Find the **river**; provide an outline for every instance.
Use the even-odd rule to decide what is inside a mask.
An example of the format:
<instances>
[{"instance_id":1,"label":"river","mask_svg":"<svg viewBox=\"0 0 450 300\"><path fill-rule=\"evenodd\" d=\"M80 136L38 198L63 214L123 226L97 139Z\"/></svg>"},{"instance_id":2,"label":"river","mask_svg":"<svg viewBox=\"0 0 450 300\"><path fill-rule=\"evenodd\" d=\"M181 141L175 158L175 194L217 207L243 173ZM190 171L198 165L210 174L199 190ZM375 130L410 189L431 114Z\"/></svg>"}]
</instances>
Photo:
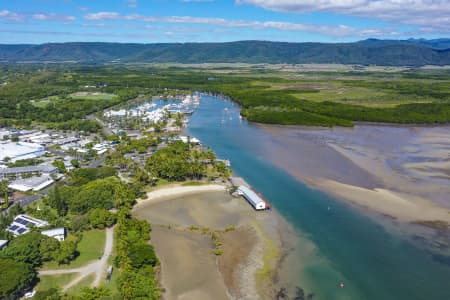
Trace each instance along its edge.
<instances>
[{"instance_id":1,"label":"river","mask_svg":"<svg viewBox=\"0 0 450 300\"><path fill-rule=\"evenodd\" d=\"M292 285L299 286L314 294L313 299L327 300L334 299L361 300L411 300L415 299L438 300L450 299L450 263L438 259L426 250L422 249L394 231L389 231L384 227L345 204L309 187L278 167L263 154L269 146L272 138L269 133L239 118L239 107L231 101L203 94L201 104L190 118L187 134L197 137L206 145L210 146L220 158L229 159L236 174L241 176L268 199L279 213L294 227L299 241L288 257L288 268L284 272L293 279ZM339 287L339 283L345 283L344 289ZM308 159L306 156L297 159Z\"/></svg>"}]
</instances>

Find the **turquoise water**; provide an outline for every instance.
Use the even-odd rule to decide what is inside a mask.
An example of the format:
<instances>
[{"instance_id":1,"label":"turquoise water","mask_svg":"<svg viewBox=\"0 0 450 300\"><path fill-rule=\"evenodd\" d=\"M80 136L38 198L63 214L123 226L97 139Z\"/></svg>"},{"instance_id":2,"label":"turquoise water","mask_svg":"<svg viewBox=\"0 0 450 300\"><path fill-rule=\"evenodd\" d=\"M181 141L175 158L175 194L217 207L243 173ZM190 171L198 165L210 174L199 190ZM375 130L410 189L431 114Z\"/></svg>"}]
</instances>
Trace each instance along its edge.
<instances>
[{"instance_id":1,"label":"turquoise water","mask_svg":"<svg viewBox=\"0 0 450 300\"><path fill-rule=\"evenodd\" d=\"M311 189L272 164L262 156L263 148L271 137L263 131L239 118L239 108L232 102L218 98L204 95L199 107L191 118L187 130L188 134L197 137L205 144L213 148L219 157L229 159L235 172L246 179L252 186L267 197L272 204L295 228L301 238L315 245L314 253L310 257L311 261L304 261L300 242L294 254L298 253L299 276L293 284L304 287L315 295L313 299L336 299L411 300L415 299L432 300L450 300L450 265L437 260L428 252L411 243L406 239L386 231L385 228L358 213L345 205L318 191ZM337 288L340 282L345 282L345 289Z\"/></svg>"}]
</instances>

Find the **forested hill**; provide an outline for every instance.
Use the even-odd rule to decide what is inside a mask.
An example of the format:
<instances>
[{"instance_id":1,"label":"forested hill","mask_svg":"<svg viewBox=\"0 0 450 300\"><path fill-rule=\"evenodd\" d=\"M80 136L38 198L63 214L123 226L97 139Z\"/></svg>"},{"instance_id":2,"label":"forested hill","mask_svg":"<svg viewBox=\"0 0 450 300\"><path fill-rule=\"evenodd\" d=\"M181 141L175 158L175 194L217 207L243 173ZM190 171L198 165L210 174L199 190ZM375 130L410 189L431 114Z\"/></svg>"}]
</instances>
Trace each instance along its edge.
<instances>
[{"instance_id":1,"label":"forested hill","mask_svg":"<svg viewBox=\"0 0 450 300\"><path fill-rule=\"evenodd\" d=\"M450 41L445 39L435 40L406 40L402 41L369 39L361 42L336 44L326 43L297 43L254 41L245 41L222 43L171 43L149 44L114 43L53 43L37 45L0 45L0 61L7 62L112 62L110 61L161 63L172 62L181 63L230 62L253 63L288 63L292 64L323 63L357 64L368 65L401 66L450 65L450 49L445 47L450 45Z\"/></svg>"}]
</instances>

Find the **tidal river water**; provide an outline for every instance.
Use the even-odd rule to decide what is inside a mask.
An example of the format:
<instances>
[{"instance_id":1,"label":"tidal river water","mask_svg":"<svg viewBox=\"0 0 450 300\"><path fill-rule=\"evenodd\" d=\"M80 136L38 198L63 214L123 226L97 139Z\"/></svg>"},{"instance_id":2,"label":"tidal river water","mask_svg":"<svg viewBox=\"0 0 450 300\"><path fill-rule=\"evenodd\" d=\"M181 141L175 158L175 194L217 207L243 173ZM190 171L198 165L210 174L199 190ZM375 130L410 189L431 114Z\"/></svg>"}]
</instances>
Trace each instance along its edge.
<instances>
[{"instance_id":1,"label":"tidal river water","mask_svg":"<svg viewBox=\"0 0 450 300\"><path fill-rule=\"evenodd\" d=\"M229 159L236 174L241 176L268 199L276 209L294 228L298 241L290 253L285 276L292 279L291 285L304 288L306 292L315 294L313 299L328 300L340 299L353 300L412 300L416 299L431 300L450 300L450 263L437 259L429 252L412 243L398 233L392 232L348 206L319 191L312 189L273 164L263 153L269 150L271 135L240 118L239 113L240 108L232 102L224 98L202 95L201 104L191 117L186 134L197 137L206 145L210 146L220 158ZM345 283L345 288L339 287L340 283ZM298 159L309 159L299 155Z\"/></svg>"}]
</instances>

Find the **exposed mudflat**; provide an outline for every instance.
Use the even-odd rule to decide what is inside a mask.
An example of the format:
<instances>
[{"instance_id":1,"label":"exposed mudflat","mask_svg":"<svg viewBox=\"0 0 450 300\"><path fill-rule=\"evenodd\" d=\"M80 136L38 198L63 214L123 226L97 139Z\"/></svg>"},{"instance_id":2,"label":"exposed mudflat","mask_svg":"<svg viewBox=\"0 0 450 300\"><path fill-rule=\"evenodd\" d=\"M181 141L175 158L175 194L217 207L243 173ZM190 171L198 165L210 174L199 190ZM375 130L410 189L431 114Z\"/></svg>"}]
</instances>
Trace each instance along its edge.
<instances>
[{"instance_id":1,"label":"exposed mudflat","mask_svg":"<svg viewBox=\"0 0 450 300\"><path fill-rule=\"evenodd\" d=\"M297 127L260 126L273 137L265 151L272 161L299 179L348 201L376 212L408 222L419 220L437 220L450 221L450 175L450 127L411 127L360 125L353 128L334 128L330 129Z\"/></svg>"},{"instance_id":2,"label":"exposed mudflat","mask_svg":"<svg viewBox=\"0 0 450 300\"><path fill-rule=\"evenodd\" d=\"M164 299L272 299L275 287L272 282L279 266L277 263L282 252L282 244L279 232L288 232L279 226L286 223L279 222L279 217L276 212L257 212L242 198L235 198L223 191L209 191L203 190L196 193L183 193L179 187L177 193L171 192L169 196L157 196L149 192L148 201L142 201L134 208L133 213L137 218L146 219L151 223L153 228L151 241L161 261L161 283L165 290L163 294ZM210 232L216 232L220 239L223 254L216 256L214 252L214 245ZM269 270L259 280L258 275L262 268Z\"/></svg>"}]
</instances>

